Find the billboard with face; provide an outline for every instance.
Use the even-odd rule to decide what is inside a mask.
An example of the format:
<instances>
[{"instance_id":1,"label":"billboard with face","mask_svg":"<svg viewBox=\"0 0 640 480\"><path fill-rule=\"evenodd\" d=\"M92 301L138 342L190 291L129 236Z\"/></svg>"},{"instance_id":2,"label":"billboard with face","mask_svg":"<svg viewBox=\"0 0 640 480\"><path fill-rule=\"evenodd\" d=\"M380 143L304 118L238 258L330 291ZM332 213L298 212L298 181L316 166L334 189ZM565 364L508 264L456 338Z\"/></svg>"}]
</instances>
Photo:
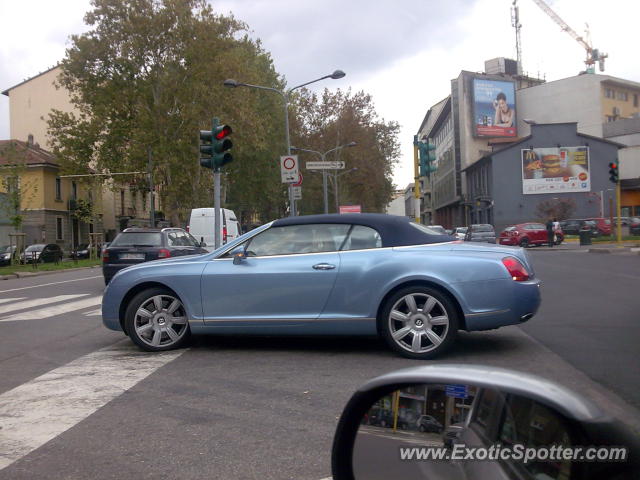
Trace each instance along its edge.
<instances>
[{"instance_id":1,"label":"billboard with face","mask_svg":"<svg viewBox=\"0 0 640 480\"><path fill-rule=\"evenodd\" d=\"M561 147L524 149L521 151L523 188L523 194L567 193L572 192L590 192L589 147L581 146L575 147Z\"/></svg>"},{"instance_id":2,"label":"billboard with face","mask_svg":"<svg viewBox=\"0 0 640 480\"><path fill-rule=\"evenodd\" d=\"M515 86L514 82L473 78L474 108L473 120L474 124L474 135L482 137L517 137L515 102Z\"/></svg>"}]
</instances>

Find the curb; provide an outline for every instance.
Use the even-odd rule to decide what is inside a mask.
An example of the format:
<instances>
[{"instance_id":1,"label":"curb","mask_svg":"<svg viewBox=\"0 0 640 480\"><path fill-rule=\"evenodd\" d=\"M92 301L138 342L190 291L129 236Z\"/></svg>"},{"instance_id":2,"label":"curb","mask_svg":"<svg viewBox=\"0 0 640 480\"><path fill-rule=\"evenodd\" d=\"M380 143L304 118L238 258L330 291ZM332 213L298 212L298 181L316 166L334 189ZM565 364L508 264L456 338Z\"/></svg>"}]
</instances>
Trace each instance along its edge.
<instances>
[{"instance_id":1,"label":"curb","mask_svg":"<svg viewBox=\"0 0 640 480\"><path fill-rule=\"evenodd\" d=\"M0 276L0 280L7 280L21 278L29 278L60 273L100 268L100 266L91 266L89 267L81 267L65 269L49 271L39 272L17 272L10 274Z\"/></svg>"}]
</instances>

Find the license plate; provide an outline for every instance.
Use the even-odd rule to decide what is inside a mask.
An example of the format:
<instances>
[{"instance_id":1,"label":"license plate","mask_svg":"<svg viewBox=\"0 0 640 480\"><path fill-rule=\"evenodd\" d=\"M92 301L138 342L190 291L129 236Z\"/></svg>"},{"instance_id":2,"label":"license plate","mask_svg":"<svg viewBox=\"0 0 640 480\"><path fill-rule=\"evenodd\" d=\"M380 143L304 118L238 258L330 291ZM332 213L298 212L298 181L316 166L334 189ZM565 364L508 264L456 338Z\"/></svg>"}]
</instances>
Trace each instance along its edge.
<instances>
[{"instance_id":1,"label":"license plate","mask_svg":"<svg viewBox=\"0 0 640 480\"><path fill-rule=\"evenodd\" d=\"M125 254L120 254L119 258L123 260L142 260L146 259L144 254L132 253L123 253Z\"/></svg>"}]
</instances>

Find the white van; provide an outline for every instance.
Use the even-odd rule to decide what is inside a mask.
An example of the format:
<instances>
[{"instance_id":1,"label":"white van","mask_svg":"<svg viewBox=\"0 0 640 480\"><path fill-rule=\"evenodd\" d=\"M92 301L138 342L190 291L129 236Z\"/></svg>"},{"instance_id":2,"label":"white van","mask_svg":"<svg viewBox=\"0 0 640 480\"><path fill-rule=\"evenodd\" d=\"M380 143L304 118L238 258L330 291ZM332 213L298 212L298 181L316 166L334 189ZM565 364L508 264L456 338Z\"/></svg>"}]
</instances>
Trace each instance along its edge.
<instances>
[{"instance_id":1,"label":"white van","mask_svg":"<svg viewBox=\"0 0 640 480\"><path fill-rule=\"evenodd\" d=\"M206 245L205 248L211 251L215 248L215 208L198 208L191 211L190 220L186 230L199 241L204 241ZM220 237L222 245L232 241L241 235L240 225L235 214L232 210L221 208L221 224Z\"/></svg>"}]
</instances>

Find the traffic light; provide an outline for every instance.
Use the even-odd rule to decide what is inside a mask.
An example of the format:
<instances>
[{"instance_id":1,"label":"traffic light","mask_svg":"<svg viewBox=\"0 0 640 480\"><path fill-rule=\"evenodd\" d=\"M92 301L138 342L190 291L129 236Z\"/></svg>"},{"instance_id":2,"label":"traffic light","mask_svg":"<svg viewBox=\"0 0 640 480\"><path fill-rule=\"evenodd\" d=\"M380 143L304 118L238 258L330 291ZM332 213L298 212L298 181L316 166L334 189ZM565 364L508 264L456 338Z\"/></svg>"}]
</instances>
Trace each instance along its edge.
<instances>
[{"instance_id":1,"label":"traffic light","mask_svg":"<svg viewBox=\"0 0 640 480\"><path fill-rule=\"evenodd\" d=\"M436 167L432 164L436 159L435 154L431 153L436 147L435 145L428 142L418 142L420 172L420 176L425 176L429 177L431 173L436 172Z\"/></svg>"},{"instance_id":2,"label":"traffic light","mask_svg":"<svg viewBox=\"0 0 640 480\"><path fill-rule=\"evenodd\" d=\"M233 157L229 151L232 147L232 142L228 137L232 132L232 128L227 125L220 125L219 120L214 118L212 124L212 130L200 130L200 163L202 167L213 169L218 169L233 161Z\"/></svg>"},{"instance_id":3,"label":"traffic light","mask_svg":"<svg viewBox=\"0 0 640 480\"><path fill-rule=\"evenodd\" d=\"M609 163L609 180L613 183L617 184L619 179L619 177L618 158L617 160L617 157L615 161Z\"/></svg>"}]
</instances>

